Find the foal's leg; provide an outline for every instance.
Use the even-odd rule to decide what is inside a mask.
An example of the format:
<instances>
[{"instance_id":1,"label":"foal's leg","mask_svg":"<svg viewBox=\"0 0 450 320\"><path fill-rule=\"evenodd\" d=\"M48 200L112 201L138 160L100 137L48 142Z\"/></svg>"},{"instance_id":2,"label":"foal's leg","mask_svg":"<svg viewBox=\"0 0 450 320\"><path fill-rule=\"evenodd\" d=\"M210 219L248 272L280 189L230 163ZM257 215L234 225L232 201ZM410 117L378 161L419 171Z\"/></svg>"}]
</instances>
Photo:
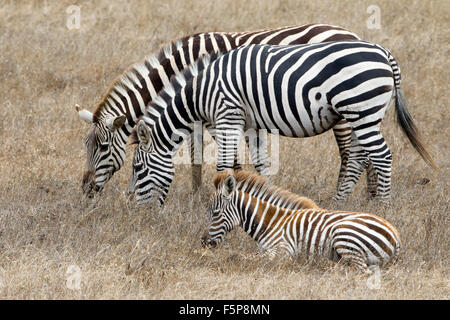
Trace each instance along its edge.
<instances>
[{"instance_id":1,"label":"foal's leg","mask_svg":"<svg viewBox=\"0 0 450 320\"><path fill-rule=\"evenodd\" d=\"M343 262L355 267L367 274L372 274L372 271L369 269L367 264L364 258L361 253L356 250L352 249L350 249L347 247L338 245L335 249L340 258L339 262Z\"/></svg>"}]
</instances>

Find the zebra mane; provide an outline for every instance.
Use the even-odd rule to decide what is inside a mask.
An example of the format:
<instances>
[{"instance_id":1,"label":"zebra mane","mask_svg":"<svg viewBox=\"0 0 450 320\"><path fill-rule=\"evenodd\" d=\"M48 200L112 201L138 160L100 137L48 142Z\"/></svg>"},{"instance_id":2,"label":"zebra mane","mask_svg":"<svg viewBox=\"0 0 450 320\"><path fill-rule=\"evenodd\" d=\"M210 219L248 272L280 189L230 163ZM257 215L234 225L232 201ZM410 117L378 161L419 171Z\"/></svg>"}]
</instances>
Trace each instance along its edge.
<instances>
[{"instance_id":1,"label":"zebra mane","mask_svg":"<svg viewBox=\"0 0 450 320\"><path fill-rule=\"evenodd\" d=\"M314 201L308 198L300 196L276 186L271 186L265 177L259 175L245 170L240 170L233 174L237 182L236 189L248 194L253 197L280 207L291 209L306 208L319 208ZM225 172L220 172L213 179L216 190L222 186L225 179L232 174Z\"/></svg>"},{"instance_id":2,"label":"zebra mane","mask_svg":"<svg viewBox=\"0 0 450 320\"><path fill-rule=\"evenodd\" d=\"M141 88L142 86L138 78L145 78L151 70L159 67L168 59L172 56L174 52L185 46L192 37L194 41L198 38L198 34L195 34L170 43L161 48L158 53L145 58L144 61L133 64L127 68L124 72L113 80L99 103L98 103L93 115L94 122L97 122L102 113L107 107L109 101L114 100L112 97L116 92L123 93L137 87Z\"/></svg>"},{"instance_id":3,"label":"zebra mane","mask_svg":"<svg viewBox=\"0 0 450 320\"><path fill-rule=\"evenodd\" d=\"M188 66L181 72L177 74L172 76L169 84L164 87L160 92L147 107L147 111L154 109L160 110L166 107L171 101L174 96L183 88L195 77L202 71L208 67L212 62L216 60L221 56L221 52L214 52L216 53L207 54L198 59L194 62Z\"/></svg>"},{"instance_id":4,"label":"zebra mane","mask_svg":"<svg viewBox=\"0 0 450 320\"><path fill-rule=\"evenodd\" d=\"M152 114L151 110L156 110L157 113L162 111L172 99L180 89L184 87L190 80L196 76L216 59L221 56L221 52L217 52L209 55L205 55L200 58L190 65L180 73L171 77L169 85L165 86L147 107L147 113ZM130 144L138 144L139 140L137 136L137 132L136 128L133 128L128 139Z\"/></svg>"}]
</instances>

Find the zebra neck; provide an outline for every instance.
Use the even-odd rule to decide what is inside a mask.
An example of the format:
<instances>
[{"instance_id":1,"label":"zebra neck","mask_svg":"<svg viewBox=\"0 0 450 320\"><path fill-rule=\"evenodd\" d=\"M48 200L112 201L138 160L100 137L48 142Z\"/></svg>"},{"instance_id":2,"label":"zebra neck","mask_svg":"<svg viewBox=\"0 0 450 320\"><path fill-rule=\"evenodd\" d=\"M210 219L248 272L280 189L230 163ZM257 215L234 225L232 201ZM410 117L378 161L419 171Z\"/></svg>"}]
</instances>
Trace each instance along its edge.
<instances>
[{"instance_id":1,"label":"zebra neck","mask_svg":"<svg viewBox=\"0 0 450 320\"><path fill-rule=\"evenodd\" d=\"M190 83L179 91L173 99L172 98L165 108L154 109L154 110L149 116L150 120L148 122L156 147L160 152L173 155L177 152L185 137L191 134L194 129L194 123L198 121L203 121L195 107L195 102L192 98L192 84Z\"/></svg>"},{"instance_id":2,"label":"zebra neck","mask_svg":"<svg viewBox=\"0 0 450 320\"><path fill-rule=\"evenodd\" d=\"M239 211L241 215L240 219L242 228L253 238L258 241L275 226L283 223L284 219L290 215L292 210L291 210L277 206L269 202L265 201L241 191L239 191L237 203L239 204Z\"/></svg>"}]
</instances>

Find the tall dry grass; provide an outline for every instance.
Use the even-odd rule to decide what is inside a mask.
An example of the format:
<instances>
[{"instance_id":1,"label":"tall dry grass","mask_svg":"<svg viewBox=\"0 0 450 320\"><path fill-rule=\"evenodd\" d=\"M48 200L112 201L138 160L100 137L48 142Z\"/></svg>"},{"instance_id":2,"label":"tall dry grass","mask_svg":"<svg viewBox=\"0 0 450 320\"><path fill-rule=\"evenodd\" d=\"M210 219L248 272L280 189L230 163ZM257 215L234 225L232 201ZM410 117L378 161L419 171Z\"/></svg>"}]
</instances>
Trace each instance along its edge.
<instances>
[{"instance_id":1,"label":"tall dry grass","mask_svg":"<svg viewBox=\"0 0 450 320\"><path fill-rule=\"evenodd\" d=\"M0 156L0 299L17 299L215 298L276 299L447 299L449 295L449 123L448 109L449 1L376 1L381 10L381 30L370 30L366 28L367 8L372 1L243 1L233 0L211 1L102 1L70 1L0 2L0 77L1 107L0 138L2 145ZM392 206L387 208L366 199L364 182L360 182L351 198L342 206L349 209L372 212L388 219L399 229L403 244L400 262L383 272L379 290L369 290L364 276L344 268L334 268L321 260L311 263L286 261L270 262L256 258L249 260L245 257L256 251L256 246L240 229L233 232L219 248L204 253L200 246L200 236L206 228L205 204L212 189L210 182L216 168L208 165L204 171L204 192L196 195L189 194L190 173L188 166L179 166L166 206L162 210L137 206L123 195L130 172L131 146L125 167L113 177L102 196L94 204L83 199L80 186L85 157L83 141L88 129L72 108L76 102L93 109L111 81L129 65L156 51L163 44L186 35L203 31L239 31L306 23L323 22L344 26L360 35L364 39L381 44L391 50L400 64L403 74L403 86L410 111L427 140L441 171L436 173L426 166L409 144L395 122L393 110L389 111L383 124L383 133L394 155L392 186ZM331 132L308 139L281 139L281 167L273 182L292 191L313 198L320 206L330 208L338 171L338 152ZM81 7L81 28L68 31L66 7L75 3ZM80 290L69 289L72 278L71 266L79 267L81 277Z\"/></svg>"}]
</instances>

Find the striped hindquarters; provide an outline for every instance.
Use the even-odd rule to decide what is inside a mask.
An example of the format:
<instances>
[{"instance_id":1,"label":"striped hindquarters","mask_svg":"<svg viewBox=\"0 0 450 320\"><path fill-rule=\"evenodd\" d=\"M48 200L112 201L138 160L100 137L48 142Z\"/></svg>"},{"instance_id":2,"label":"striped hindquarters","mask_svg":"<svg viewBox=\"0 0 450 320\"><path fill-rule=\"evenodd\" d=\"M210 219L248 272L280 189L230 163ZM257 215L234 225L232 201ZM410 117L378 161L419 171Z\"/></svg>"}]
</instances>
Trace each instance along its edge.
<instances>
[{"instance_id":1,"label":"striped hindquarters","mask_svg":"<svg viewBox=\"0 0 450 320\"><path fill-rule=\"evenodd\" d=\"M364 269L369 265L385 265L394 258L395 259L398 255L400 247L400 240L398 232L389 222L384 219L373 214L316 210L302 210L296 213L300 218L298 231L300 236L300 247L309 254L317 253L326 256L331 259L337 257L351 263L355 264Z\"/></svg>"}]
</instances>

